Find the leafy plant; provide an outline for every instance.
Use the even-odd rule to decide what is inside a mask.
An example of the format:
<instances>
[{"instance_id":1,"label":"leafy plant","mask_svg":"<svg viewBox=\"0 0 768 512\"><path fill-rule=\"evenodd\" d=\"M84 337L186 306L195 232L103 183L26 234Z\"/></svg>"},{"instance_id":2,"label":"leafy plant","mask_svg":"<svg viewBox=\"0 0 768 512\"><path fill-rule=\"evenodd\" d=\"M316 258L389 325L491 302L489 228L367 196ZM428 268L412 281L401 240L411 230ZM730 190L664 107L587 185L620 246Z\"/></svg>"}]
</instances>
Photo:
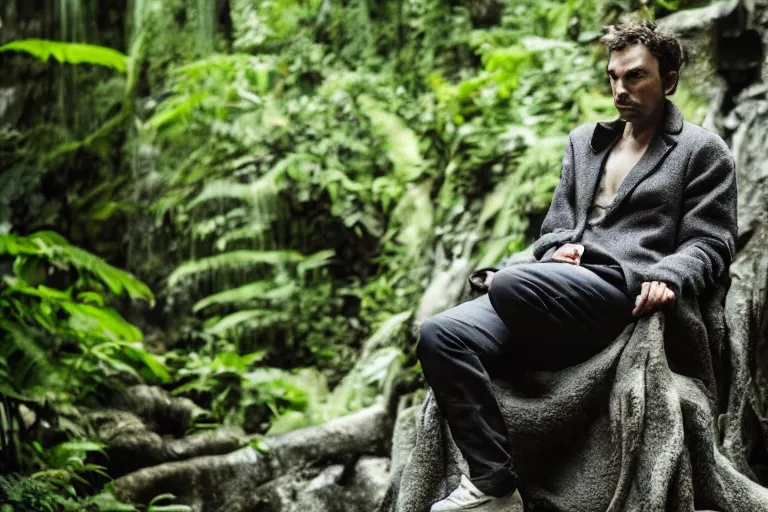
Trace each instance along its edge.
<instances>
[{"instance_id":1,"label":"leafy plant","mask_svg":"<svg viewBox=\"0 0 768 512\"><path fill-rule=\"evenodd\" d=\"M142 334L109 305L109 294L152 302L155 298L146 285L95 256L69 244L62 236L52 232L40 232L27 236L9 234L0 236L0 256L13 258L13 274L5 275L0 286L0 379L0 393L3 397L3 413L0 418L11 438L1 438L6 469L19 470L18 450L27 435L18 410L23 405L41 414L46 406L58 407L73 401L84 403L98 401L102 394L124 382L168 382L170 377L162 361L141 346ZM52 458L47 465L59 469ZM62 445L86 448L93 445ZM43 448L35 445L39 455Z\"/></svg>"},{"instance_id":2,"label":"leafy plant","mask_svg":"<svg viewBox=\"0 0 768 512\"><path fill-rule=\"evenodd\" d=\"M0 47L0 52L14 51L27 53L43 61L47 61L51 57L61 63L74 64L91 64L109 67L121 72L126 72L127 66L126 62L127 56L119 51L101 46L87 44L62 42L38 39L24 39L10 42Z\"/></svg>"}]
</instances>

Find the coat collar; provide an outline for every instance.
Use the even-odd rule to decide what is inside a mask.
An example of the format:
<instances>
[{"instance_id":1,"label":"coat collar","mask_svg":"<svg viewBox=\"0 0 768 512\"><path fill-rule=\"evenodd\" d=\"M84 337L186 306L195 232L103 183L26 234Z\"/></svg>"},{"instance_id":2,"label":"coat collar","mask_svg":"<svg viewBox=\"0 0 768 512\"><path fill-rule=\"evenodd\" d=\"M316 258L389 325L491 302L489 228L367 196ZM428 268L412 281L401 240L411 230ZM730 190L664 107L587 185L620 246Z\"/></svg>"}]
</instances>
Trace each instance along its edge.
<instances>
[{"instance_id":1,"label":"coat collar","mask_svg":"<svg viewBox=\"0 0 768 512\"><path fill-rule=\"evenodd\" d=\"M665 100L665 114L661 129L657 131L641 158L623 179L612 202L608 207L603 222L610 218L630 192L644 179L656 170L666 156L677 144L677 136L683 129L683 115L677 106L669 100ZM582 233L587 219L587 214L593 202L600 173L611 146L620 137L625 125L625 121L618 119L613 121L597 123L592 138L592 146L593 154L588 154L583 168L580 172L584 184L582 191L578 194L577 201L579 213L582 217L580 227Z\"/></svg>"},{"instance_id":2,"label":"coat collar","mask_svg":"<svg viewBox=\"0 0 768 512\"><path fill-rule=\"evenodd\" d=\"M623 132L626 122L619 117L611 121L598 122L594 129L591 140L591 147L594 153L599 153L612 143L618 135ZM678 134L682 131L684 118L682 113L678 107L670 100L665 98L664 103L665 112L660 132L671 134Z\"/></svg>"}]
</instances>

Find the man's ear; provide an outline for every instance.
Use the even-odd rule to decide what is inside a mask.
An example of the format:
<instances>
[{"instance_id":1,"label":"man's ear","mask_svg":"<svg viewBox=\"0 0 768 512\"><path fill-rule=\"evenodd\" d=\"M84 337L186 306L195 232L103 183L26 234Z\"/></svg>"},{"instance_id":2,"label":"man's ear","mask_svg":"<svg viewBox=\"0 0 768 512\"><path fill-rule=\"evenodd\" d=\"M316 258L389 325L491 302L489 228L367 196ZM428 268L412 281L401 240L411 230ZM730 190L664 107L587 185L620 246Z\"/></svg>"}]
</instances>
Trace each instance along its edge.
<instances>
[{"instance_id":1,"label":"man's ear","mask_svg":"<svg viewBox=\"0 0 768 512\"><path fill-rule=\"evenodd\" d=\"M678 71L669 71L663 79L663 87L665 95L671 95L676 91L678 83L679 75Z\"/></svg>"}]
</instances>

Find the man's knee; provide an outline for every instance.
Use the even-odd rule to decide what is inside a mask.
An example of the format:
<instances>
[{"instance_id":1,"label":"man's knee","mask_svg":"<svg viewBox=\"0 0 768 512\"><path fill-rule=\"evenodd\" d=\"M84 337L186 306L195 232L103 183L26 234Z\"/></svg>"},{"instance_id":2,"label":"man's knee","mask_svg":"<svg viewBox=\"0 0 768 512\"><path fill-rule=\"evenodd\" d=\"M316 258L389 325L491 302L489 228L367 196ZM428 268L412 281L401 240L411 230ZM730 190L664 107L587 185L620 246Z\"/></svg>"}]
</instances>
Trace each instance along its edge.
<instances>
[{"instance_id":1,"label":"man's knee","mask_svg":"<svg viewBox=\"0 0 768 512\"><path fill-rule=\"evenodd\" d=\"M439 315L435 315L426 319L422 324L420 328L419 338L416 350L418 359L422 362L428 357L440 352L444 346L444 342L445 338L443 332L445 328L444 321Z\"/></svg>"},{"instance_id":2,"label":"man's knee","mask_svg":"<svg viewBox=\"0 0 768 512\"><path fill-rule=\"evenodd\" d=\"M488 291L489 299L494 306L501 304L507 305L521 302L523 297L530 281L525 276L526 270L523 265L515 265L502 269L494 275L493 280Z\"/></svg>"}]
</instances>

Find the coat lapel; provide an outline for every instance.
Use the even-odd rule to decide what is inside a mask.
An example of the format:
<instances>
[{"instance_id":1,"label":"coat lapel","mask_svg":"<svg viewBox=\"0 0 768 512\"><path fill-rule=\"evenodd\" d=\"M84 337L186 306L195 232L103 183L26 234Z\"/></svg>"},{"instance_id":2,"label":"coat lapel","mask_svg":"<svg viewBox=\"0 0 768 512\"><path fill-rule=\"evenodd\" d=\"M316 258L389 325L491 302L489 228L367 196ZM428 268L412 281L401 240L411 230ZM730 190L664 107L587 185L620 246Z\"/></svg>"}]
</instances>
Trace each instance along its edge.
<instances>
[{"instance_id":1,"label":"coat lapel","mask_svg":"<svg viewBox=\"0 0 768 512\"><path fill-rule=\"evenodd\" d=\"M663 133L657 133L653 138L649 146L646 150L641 158L625 177L620 185L616 195L610 206L610 208L606 215L615 209L635 186L657 169L670 150L678 143L674 139L668 139Z\"/></svg>"},{"instance_id":2,"label":"coat lapel","mask_svg":"<svg viewBox=\"0 0 768 512\"><path fill-rule=\"evenodd\" d=\"M683 116L677 106L669 100L665 98L665 115L662 125L655 135L642 157L628 173L620 185L615 198L606 212L606 217L610 216L617 207L640 182L654 172L669 152L674 148L677 143L675 135L679 134L682 130L683 124ZM585 188L579 196L579 212L584 222L595 197L597 184L603 164L615 142L623 132L626 122L620 119L616 119L612 121L597 123L594 129L591 141L592 154L588 156L586 169L583 171Z\"/></svg>"},{"instance_id":3,"label":"coat lapel","mask_svg":"<svg viewBox=\"0 0 768 512\"><path fill-rule=\"evenodd\" d=\"M608 123L597 123L592 140L592 152L587 152L586 164L584 169L579 171L579 175L583 176L583 188L577 192L578 214L581 221L585 222L595 196L601 168L611 149L623 130L624 122L619 120Z\"/></svg>"}]
</instances>

